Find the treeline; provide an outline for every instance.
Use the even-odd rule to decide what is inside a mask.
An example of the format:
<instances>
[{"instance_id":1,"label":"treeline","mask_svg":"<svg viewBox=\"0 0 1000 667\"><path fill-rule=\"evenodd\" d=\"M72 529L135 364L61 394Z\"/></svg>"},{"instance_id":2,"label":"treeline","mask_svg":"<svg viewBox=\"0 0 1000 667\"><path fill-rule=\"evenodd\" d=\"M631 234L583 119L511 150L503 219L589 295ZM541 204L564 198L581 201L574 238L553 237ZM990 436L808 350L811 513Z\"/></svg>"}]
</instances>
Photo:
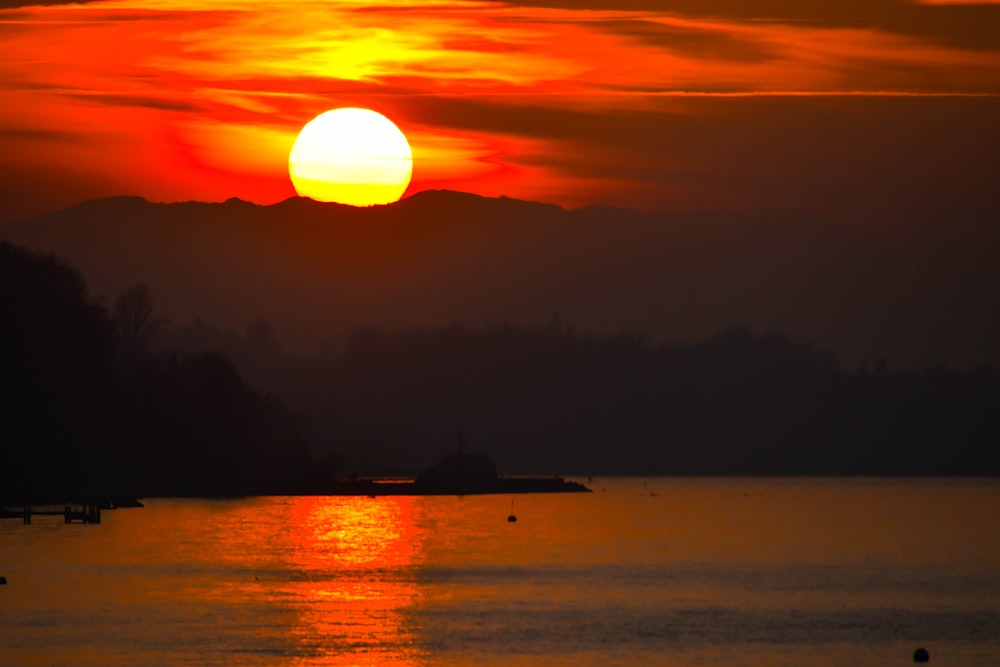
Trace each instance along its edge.
<instances>
[{"instance_id":1,"label":"treeline","mask_svg":"<svg viewBox=\"0 0 1000 667\"><path fill-rule=\"evenodd\" d=\"M90 298L79 272L58 260L2 242L0 252L0 502L58 502L98 497L172 495L211 496L294 491L317 487L327 471L312 460L294 418L281 404L247 385L231 362L218 353L154 354L148 347L157 326L149 293L142 285L121 294L110 311Z\"/></svg>"},{"instance_id":2,"label":"treeline","mask_svg":"<svg viewBox=\"0 0 1000 667\"><path fill-rule=\"evenodd\" d=\"M256 381L308 415L313 442L334 447L344 458L342 471L411 474L455 446L461 432L470 448L491 453L502 472L546 474L849 475L1000 475L1000 381L988 368L959 372L942 368L888 370L882 362L848 371L840 368L835 354L781 336L731 328L702 343L654 345L634 334L588 338L554 321L546 330L507 326L484 330L449 328L427 331L353 330L339 352L323 358L286 359L271 337L269 327L257 322L243 336L200 324L175 329L168 338L179 347L215 346L252 371Z\"/></svg>"},{"instance_id":3,"label":"treeline","mask_svg":"<svg viewBox=\"0 0 1000 667\"><path fill-rule=\"evenodd\" d=\"M870 368L842 370L834 354L782 336L732 329L695 344L654 344L636 334L590 337L553 321L547 328L498 327L473 331L457 327L419 331L353 330L337 349L321 356L293 357L283 353L269 324L259 320L240 334L201 322L169 327L155 318L152 297L142 285L124 292L108 307L91 299L78 272L55 259L0 242L0 502L59 500L99 496L209 496L322 491L333 475L413 474L455 447L462 433L469 449L489 453L502 474L783 475L1000 475L1000 381L991 370L889 369L877 362Z\"/></svg>"},{"instance_id":4,"label":"treeline","mask_svg":"<svg viewBox=\"0 0 1000 667\"><path fill-rule=\"evenodd\" d=\"M339 433L345 452L385 451L386 460L416 465L451 444L447 435L463 428L472 446L493 452L502 471L573 474L1000 474L1000 382L988 371L961 373L938 369L888 372L884 367L853 373L841 372L833 355L775 334L760 336L744 330L728 330L703 343L690 345L653 345L633 335L591 339L554 326L548 332L503 328L478 333L456 329L390 335L374 331L356 333L342 358L326 365L304 362L285 377L287 391L299 386L299 401L326 397L327 405L312 403L311 408L337 416L330 433Z\"/></svg>"}]
</instances>

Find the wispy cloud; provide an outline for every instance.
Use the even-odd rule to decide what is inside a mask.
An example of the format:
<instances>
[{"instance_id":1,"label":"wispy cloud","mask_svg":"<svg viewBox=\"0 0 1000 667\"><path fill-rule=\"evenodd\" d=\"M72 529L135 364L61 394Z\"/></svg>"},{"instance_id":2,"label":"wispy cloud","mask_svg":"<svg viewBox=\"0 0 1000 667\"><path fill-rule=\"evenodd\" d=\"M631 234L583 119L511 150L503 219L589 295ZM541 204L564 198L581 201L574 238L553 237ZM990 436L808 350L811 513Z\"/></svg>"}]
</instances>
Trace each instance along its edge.
<instances>
[{"instance_id":1,"label":"wispy cloud","mask_svg":"<svg viewBox=\"0 0 1000 667\"><path fill-rule=\"evenodd\" d=\"M996 3L900 2L893 0L767 0L751 3L728 0L556 0L532 2L390 1L375 5L360 1L281 0L265 3L242 0L107 0L74 5L22 6L0 11L4 57L0 64L0 142L18 141L0 166L8 170L30 161L69 162L49 136L73 135L76 146L88 145L110 172L123 162L143 161L144 171L129 177L132 187L168 193L173 182L181 199L216 190L221 198L251 184L257 199L274 200L291 194L284 163L298 127L318 112L337 106L372 106L392 116L410 136L417 156L414 187L450 183L486 193L503 190L524 197L558 192L568 202L576 195L627 187L635 163L647 164L643 133L658 132L655 120L693 113L690 99L870 97L971 99L1000 95L1000 7ZM642 117L641 130L608 147L594 134L628 117ZM575 169L596 155L606 164L606 188L595 188L596 171Z\"/></svg>"}]
</instances>

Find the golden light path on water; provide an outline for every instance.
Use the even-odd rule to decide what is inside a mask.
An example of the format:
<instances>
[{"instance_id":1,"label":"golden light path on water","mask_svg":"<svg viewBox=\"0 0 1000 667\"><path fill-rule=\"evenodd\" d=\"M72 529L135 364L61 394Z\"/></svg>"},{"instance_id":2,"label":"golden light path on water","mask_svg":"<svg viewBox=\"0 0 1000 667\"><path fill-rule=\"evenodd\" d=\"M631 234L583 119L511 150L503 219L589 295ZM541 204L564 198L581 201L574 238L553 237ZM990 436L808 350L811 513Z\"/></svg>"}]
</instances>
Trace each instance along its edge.
<instances>
[{"instance_id":1,"label":"golden light path on water","mask_svg":"<svg viewBox=\"0 0 1000 667\"><path fill-rule=\"evenodd\" d=\"M261 603L286 609L287 618L272 629L260 627L259 632L274 632L277 645L290 641L293 647L280 650L300 657L302 664L333 666L364 665L410 666L416 664L414 636L404 625L404 612L420 600L414 573L424 539L418 527L415 497L384 498L376 502L364 497L329 498L304 497L283 499L279 504L258 506L260 514L240 513L242 527L220 535L219 551L232 555L228 567L259 573L239 581L223 582L206 596L224 606L239 601L250 608Z\"/></svg>"}]
</instances>

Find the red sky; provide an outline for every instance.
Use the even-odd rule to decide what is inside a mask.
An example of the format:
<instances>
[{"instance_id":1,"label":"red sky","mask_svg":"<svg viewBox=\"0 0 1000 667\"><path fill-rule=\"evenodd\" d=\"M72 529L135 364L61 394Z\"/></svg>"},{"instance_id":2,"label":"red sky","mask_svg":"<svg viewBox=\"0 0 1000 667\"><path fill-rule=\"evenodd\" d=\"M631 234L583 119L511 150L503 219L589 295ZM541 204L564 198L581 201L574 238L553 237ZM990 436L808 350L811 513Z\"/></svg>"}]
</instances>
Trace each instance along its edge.
<instances>
[{"instance_id":1,"label":"red sky","mask_svg":"<svg viewBox=\"0 0 1000 667\"><path fill-rule=\"evenodd\" d=\"M901 225L915 216L991 216L996 210L1000 139L1000 3L884 0L543 0L488 2L388 0L378 5L358 1L120 0L19 7L16 0L0 0L0 220L36 214L99 196L134 194L156 201L245 199L265 205L295 195L287 175L287 154L301 126L321 111L342 106L366 106L390 116L409 138L414 152L414 177L409 193L437 187L551 202L570 207L601 203L660 211L794 209L861 224L888 220Z\"/></svg>"}]
</instances>

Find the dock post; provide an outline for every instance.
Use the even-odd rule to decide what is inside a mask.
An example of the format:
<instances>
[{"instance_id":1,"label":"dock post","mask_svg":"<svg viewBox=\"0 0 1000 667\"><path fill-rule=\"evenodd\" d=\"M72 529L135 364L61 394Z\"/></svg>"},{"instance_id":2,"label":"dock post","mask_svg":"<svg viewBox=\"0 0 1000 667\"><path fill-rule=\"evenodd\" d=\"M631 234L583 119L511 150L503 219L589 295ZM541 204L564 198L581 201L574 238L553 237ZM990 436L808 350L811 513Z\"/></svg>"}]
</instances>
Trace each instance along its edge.
<instances>
[{"instance_id":1,"label":"dock post","mask_svg":"<svg viewBox=\"0 0 1000 667\"><path fill-rule=\"evenodd\" d=\"M90 524L100 524L101 520L100 511L100 504L96 501L91 502L89 500L85 505L83 515L83 522Z\"/></svg>"}]
</instances>

